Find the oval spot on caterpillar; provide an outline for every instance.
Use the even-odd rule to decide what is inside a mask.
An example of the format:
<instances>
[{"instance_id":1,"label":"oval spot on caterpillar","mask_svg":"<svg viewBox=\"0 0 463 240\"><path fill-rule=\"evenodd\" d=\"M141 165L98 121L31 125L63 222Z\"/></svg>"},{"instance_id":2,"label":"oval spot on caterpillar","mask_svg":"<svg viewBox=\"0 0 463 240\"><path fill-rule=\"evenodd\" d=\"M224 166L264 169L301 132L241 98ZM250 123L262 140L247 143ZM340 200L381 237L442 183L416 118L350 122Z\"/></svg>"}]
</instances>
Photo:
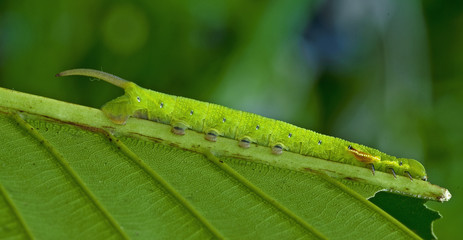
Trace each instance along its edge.
<instances>
[{"instance_id":1,"label":"oval spot on caterpillar","mask_svg":"<svg viewBox=\"0 0 463 240\"><path fill-rule=\"evenodd\" d=\"M288 138L291 138L292 137L292 133L289 133Z\"/></svg>"},{"instance_id":2,"label":"oval spot on caterpillar","mask_svg":"<svg viewBox=\"0 0 463 240\"><path fill-rule=\"evenodd\" d=\"M162 101L160 104L160 108L163 108L164 107L164 103Z\"/></svg>"},{"instance_id":3,"label":"oval spot on caterpillar","mask_svg":"<svg viewBox=\"0 0 463 240\"><path fill-rule=\"evenodd\" d=\"M318 142L318 145L321 145L322 143L322 141L320 139Z\"/></svg>"},{"instance_id":4,"label":"oval spot on caterpillar","mask_svg":"<svg viewBox=\"0 0 463 240\"><path fill-rule=\"evenodd\" d=\"M380 157L369 154L356 149L349 145L347 148L348 151L353 154L356 159L361 162L368 163L380 162L381 161Z\"/></svg>"},{"instance_id":5,"label":"oval spot on caterpillar","mask_svg":"<svg viewBox=\"0 0 463 240\"><path fill-rule=\"evenodd\" d=\"M190 112L190 115L193 115L194 111L192 109Z\"/></svg>"},{"instance_id":6,"label":"oval spot on caterpillar","mask_svg":"<svg viewBox=\"0 0 463 240\"><path fill-rule=\"evenodd\" d=\"M140 102L141 102L141 99L138 95L137 97L137 101Z\"/></svg>"},{"instance_id":7,"label":"oval spot on caterpillar","mask_svg":"<svg viewBox=\"0 0 463 240\"><path fill-rule=\"evenodd\" d=\"M259 130L260 126L258 124L256 127L256 130Z\"/></svg>"}]
</instances>

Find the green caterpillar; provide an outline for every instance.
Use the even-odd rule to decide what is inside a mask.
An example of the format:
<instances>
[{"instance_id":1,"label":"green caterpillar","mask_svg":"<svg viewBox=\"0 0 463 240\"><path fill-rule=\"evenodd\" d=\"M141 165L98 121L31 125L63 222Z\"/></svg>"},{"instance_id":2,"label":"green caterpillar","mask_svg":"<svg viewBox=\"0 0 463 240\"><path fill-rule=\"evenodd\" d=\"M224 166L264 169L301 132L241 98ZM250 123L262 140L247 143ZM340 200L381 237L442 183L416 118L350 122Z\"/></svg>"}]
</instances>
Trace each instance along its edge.
<instances>
[{"instance_id":1,"label":"green caterpillar","mask_svg":"<svg viewBox=\"0 0 463 240\"><path fill-rule=\"evenodd\" d=\"M371 168L373 175L378 170L384 172L391 172L396 178L396 174L407 176L412 180L416 179L427 180L426 171L421 163L413 159L397 158L368 147L341 139L321 134L280 121L263 117L256 114L236 110L214 104L162 93L142 88L135 84L108 73L89 69L74 69L61 72L55 76L82 75L101 79L124 89L125 94L105 104L102 109L105 115L116 124L125 124L129 117L140 118L171 125L173 134L184 135L187 128L198 132L205 133L205 139L215 142L219 136L238 140L239 147L249 148L251 144L256 144L270 147L273 154L281 155L284 150L318 158Z\"/></svg>"}]
</instances>

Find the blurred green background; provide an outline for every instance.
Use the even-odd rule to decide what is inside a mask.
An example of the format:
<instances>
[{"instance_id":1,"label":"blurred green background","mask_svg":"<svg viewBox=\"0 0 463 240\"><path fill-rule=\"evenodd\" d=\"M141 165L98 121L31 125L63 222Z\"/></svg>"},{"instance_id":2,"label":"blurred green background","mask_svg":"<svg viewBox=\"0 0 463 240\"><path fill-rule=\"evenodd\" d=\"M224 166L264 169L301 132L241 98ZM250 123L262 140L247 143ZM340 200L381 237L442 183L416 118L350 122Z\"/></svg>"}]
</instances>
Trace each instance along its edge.
<instances>
[{"instance_id":1,"label":"blurred green background","mask_svg":"<svg viewBox=\"0 0 463 240\"><path fill-rule=\"evenodd\" d=\"M242 1L238 0L216 1L209 0L173 1L97 1L91 0L69 1L4 1L0 2L0 86L25 92L89 106L96 107L121 94L121 90L100 81L90 81L86 77L55 78L54 74L66 69L83 67L103 70L135 82L144 87L163 92L215 103L285 121L326 134L343 138L377 148L393 155L418 159L426 166L431 182L449 189L454 197L447 203L428 203L429 207L440 211L444 218L434 223L436 235L444 240L463 235L462 171L463 141L463 1L402 1L396 0L352 1Z\"/></svg>"}]
</instances>

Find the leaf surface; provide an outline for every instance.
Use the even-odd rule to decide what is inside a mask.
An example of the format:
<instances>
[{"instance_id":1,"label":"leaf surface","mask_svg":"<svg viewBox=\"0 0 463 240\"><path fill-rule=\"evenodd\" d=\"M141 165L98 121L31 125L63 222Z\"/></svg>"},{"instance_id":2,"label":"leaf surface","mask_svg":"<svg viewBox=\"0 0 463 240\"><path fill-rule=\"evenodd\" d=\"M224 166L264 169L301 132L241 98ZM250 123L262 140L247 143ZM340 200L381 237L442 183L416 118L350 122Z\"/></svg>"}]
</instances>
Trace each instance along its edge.
<instances>
[{"instance_id":1,"label":"leaf surface","mask_svg":"<svg viewBox=\"0 0 463 240\"><path fill-rule=\"evenodd\" d=\"M330 162L288 154L275 158L264 147L253 147L244 153L233 140L221 139L216 143L206 142L201 134L190 131L183 137L172 134L169 126L133 118L124 126L113 125L99 110L7 90L0 88L0 194L0 237L13 239L88 238L120 239L135 238L143 239L154 238L200 239L209 238L252 239L258 238L275 239L356 239L361 238L408 239L419 237L388 214L365 199L386 186L375 183L390 175L377 174L375 181L369 182L368 169ZM415 191L422 191L422 196L434 197L445 192L442 188L424 182L415 186ZM398 178L397 182L387 183L392 186L405 179ZM352 174L359 174L354 180Z\"/></svg>"}]
</instances>

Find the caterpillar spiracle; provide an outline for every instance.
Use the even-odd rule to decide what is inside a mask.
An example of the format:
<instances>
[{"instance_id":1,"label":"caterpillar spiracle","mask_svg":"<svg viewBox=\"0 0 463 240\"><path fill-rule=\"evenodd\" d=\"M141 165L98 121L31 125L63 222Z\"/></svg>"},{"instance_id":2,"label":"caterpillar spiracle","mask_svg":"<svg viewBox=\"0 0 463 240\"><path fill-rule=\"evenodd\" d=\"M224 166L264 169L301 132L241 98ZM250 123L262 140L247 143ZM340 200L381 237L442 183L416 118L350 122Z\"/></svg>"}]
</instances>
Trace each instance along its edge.
<instances>
[{"instance_id":1,"label":"caterpillar spiracle","mask_svg":"<svg viewBox=\"0 0 463 240\"><path fill-rule=\"evenodd\" d=\"M125 94L105 104L101 109L109 119L116 124L124 124L129 117L140 118L171 125L173 134L184 135L187 128L205 134L205 139L214 142L220 137L235 139L241 148L249 148L251 144L255 144L269 147L272 153L278 155L284 151L288 151L308 156L370 168L373 174L377 171L392 173L396 178L396 175L408 176L411 180L416 179L427 180L426 172L422 164L414 159L398 158L383 153L375 149L341 139L321 134L280 121L268 118L255 114L237 110L214 104L162 93L142 88L134 83L105 72L89 69L72 69L60 73L55 76L81 75L98 78L124 89Z\"/></svg>"}]
</instances>

